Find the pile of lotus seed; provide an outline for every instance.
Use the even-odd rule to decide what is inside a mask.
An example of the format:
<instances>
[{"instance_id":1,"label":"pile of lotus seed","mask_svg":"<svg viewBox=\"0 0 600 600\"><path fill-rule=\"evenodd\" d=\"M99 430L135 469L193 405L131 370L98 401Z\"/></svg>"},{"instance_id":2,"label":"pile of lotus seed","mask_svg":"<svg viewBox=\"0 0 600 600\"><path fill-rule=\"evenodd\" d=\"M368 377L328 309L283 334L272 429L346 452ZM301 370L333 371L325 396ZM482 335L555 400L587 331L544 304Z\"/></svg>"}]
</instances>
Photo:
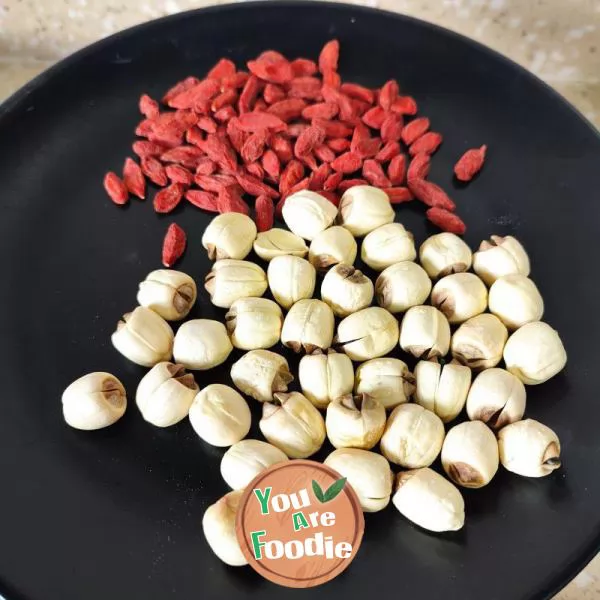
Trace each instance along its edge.
<instances>
[{"instance_id":1,"label":"pile of lotus seed","mask_svg":"<svg viewBox=\"0 0 600 600\"><path fill-rule=\"evenodd\" d=\"M259 234L252 219L240 213L218 214L204 231L202 243L214 264L204 283L214 305L227 309L223 322L199 318L182 323L175 336L168 322L185 319L196 300L197 286L189 275L173 270L155 270L139 285L138 307L123 317L111 339L116 349L133 362L151 368L137 387L136 403L144 419L158 427L172 426L188 416L197 435L211 445L228 448L222 459L220 472L233 490L207 509L202 522L208 543L221 560L232 565L247 564L235 537L235 514L243 490L259 472L278 462L310 457L320 449L327 437L335 449L324 462L348 479L366 512L381 511L391 500L401 514L423 528L438 532L461 529L464 522L464 502L457 486L477 489L491 482L500 463L510 472L529 477L545 476L560 466L560 441L552 429L532 419L522 420L526 405L526 386L544 383L566 366L566 352L556 331L542 321L543 299L531 278L528 254L514 237L491 236L474 254L462 239L448 232L431 236L416 250L412 234L394 220L395 213L385 193L372 186L356 186L345 192L338 208L314 191L300 191L287 198L282 215L289 230L275 228ZM107 373L90 373L71 384L63 393L63 413L68 424L79 429L97 429L115 423L126 410L126 391L118 379ZM230 369L233 386L210 384L201 390L187 369L206 371L225 362L234 347L247 351ZM302 355L297 375L301 392L287 390L294 378L285 357L268 349L279 343ZM245 438L251 427L251 412L243 394L263 404L259 428L267 442ZM353 266L358 252L356 238L362 238L361 260L378 275L375 282ZM413 373L402 359L386 356L397 347L418 360ZM266 273L258 264L245 260L252 249L268 266ZM439 455L447 478L429 468ZM466 408L468 420L444 430ZM319 299L313 298L318 273L323 275ZM395 476L389 463L404 469ZM275 301L262 297L268 287Z\"/></svg>"}]
</instances>

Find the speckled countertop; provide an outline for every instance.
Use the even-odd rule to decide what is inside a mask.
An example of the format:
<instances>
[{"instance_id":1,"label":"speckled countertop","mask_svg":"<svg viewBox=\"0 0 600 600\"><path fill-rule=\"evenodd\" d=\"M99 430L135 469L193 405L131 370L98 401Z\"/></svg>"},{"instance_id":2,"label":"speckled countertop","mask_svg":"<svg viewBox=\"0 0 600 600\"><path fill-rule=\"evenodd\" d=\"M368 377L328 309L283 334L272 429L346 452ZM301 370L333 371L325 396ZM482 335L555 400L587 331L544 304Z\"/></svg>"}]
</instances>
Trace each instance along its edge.
<instances>
[{"instance_id":1,"label":"speckled countertop","mask_svg":"<svg viewBox=\"0 0 600 600\"><path fill-rule=\"evenodd\" d=\"M361 4L397 11L441 25L476 39L515 60L554 87L579 109L592 122L600 128L600 0L354 0L354 4ZM140 0L136 3L125 0L0 0L0 101L34 76L61 58L99 38L144 21L189 9L224 2L220 0ZM600 599L600 555L554 600L579 600Z\"/></svg>"}]
</instances>

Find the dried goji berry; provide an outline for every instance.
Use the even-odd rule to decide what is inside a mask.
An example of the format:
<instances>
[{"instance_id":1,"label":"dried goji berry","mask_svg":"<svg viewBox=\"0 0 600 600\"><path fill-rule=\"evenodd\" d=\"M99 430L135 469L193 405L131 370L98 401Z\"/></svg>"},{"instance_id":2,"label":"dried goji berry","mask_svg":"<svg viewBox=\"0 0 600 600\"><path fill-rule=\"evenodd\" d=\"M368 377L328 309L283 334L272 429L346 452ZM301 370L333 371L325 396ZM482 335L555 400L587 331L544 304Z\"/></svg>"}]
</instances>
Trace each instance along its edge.
<instances>
[{"instance_id":1,"label":"dried goji berry","mask_svg":"<svg viewBox=\"0 0 600 600\"><path fill-rule=\"evenodd\" d=\"M339 121L331 120L315 119L313 122L314 125L318 125L324 129L328 138L342 138L350 136L353 132L353 128L350 127L343 123Z\"/></svg>"},{"instance_id":2,"label":"dried goji berry","mask_svg":"<svg viewBox=\"0 0 600 600\"><path fill-rule=\"evenodd\" d=\"M388 166L387 174L392 186L396 186L402 184L404 180L406 172L406 157L402 153L392 158Z\"/></svg>"},{"instance_id":3,"label":"dried goji berry","mask_svg":"<svg viewBox=\"0 0 600 600\"><path fill-rule=\"evenodd\" d=\"M153 156L159 156L166 151L166 147L160 144L148 141L140 140L134 142L132 146L133 151L138 157L143 158Z\"/></svg>"},{"instance_id":4,"label":"dried goji berry","mask_svg":"<svg viewBox=\"0 0 600 600\"><path fill-rule=\"evenodd\" d=\"M369 104L373 104L374 99L374 95L373 91L363 86L353 83L343 83L340 88L343 93L352 98L360 100Z\"/></svg>"},{"instance_id":5,"label":"dried goji berry","mask_svg":"<svg viewBox=\"0 0 600 600\"><path fill-rule=\"evenodd\" d=\"M284 55L279 52L275 50L265 50L258 56L256 60L264 62L268 64L275 63L283 60L287 60Z\"/></svg>"},{"instance_id":6,"label":"dried goji berry","mask_svg":"<svg viewBox=\"0 0 600 600\"><path fill-rule=\"evenodd\" d=\"M376 154L375 158L378 162L383 163L391 160L401 152L400 145L397 141L393 141L385 144L381 150Z\"/></svg>"},{"instance_id":7,"label":"dried goji berry","mask_svg":"<svg viewBox=\"0 0 600 600\"><path fill-rule=\"evenodd\" d=\"M358 178L351 178L353 179L348 179L341 181L337 188L340 192L344 192L348 189L360 185L367 185L370 183L364 179Z\"/></svg>"},{"instance_id":8,"label":"dried goji berry","mask_svg":"<svg viewBox=\"0 0 600 600\"><path fill-rule=\"evenodd\" d=\"M323 84L328 86L334 89L339 89L341 86L341 77L338 72L332 70L328 70L323 73Z\"/></svg>"},{"instance_id":9,"label":"dried goji berry","mask_svg":"<svg viewBox=\"0 0 600 600\"><path fill-rule=\"evenodd\" d=\"M416 114L418 109L416 101L412 97L408 96L400 96L392 105L390 109L393 112L400 114L412 115Z\"/></svg>"},{"instance_id":10,"label":"dried goji berry","mask_svg":"<svg viewBox=\"0 0 600 600\"><path fill-rule=\"evenodd\" d=\"M386 111L390 111L393 104L398 99L399 93L399 86L396 80L389 80L384 84L380 90L379 95L378 101L380 106Z\"/></svg>"},{"instance_id":11,"label":"dried goji berry","mask_svg":"<svg viewBox=\"0 0 600 600\"><path fill-rule=\"evenodd\" d=\"M379 152L382 144L382 140L378 136L373 138L361 139L354 147L352 151L362 158L370 158L376 156Z\"/></svg>"},{"instance_id":12,"label":"dried goji berry","mask_svg":"<svg viewBox=\"0 0 600 600\"><path fill-rule=\"evenodd\" d=\"M359 141L370 138L370 133L369 129L366 125L362 123L358 123L355 127L352 135L351 142L351 148L354 152Z\"/></svg>"},{"instance_id":13,"label":"dried goji berry","mask_svg":"<svg viewBox=\"0 0 600 600\"><path fill-rule=\"evenodd\" d=\"M286 94L282 87L276 84L268 83L265 87L263 91L263 96L264 100L267 104L271 104L280 101L286 98Z\"/></svg>"},{"instance_id":14,"label":"dried goji berry","mask_svg":"<svg viewBox=\"0 0 600 600\"><path fill-rule=\"evenodd\" d=\"M162 99L163 103L168 105L171 99L186 91L190 89L199 83L199 80L195 77L187 77L187 78L179 82L169 89L165 94Z\"/></svg>"},{"instance_id":15,"label":"dried goji berry","mask_svg":"<svg viewBox=\"0 0 600 600\"><path fill-rule=\"evenodd\" d=\"M248 163L256 161L262 156L269 137L269 132L265 129L261 129L250 135L246 140L241 151L241 155L244 162ZM255 113L246 113L250 115Z\"/></svg>"},{"instance_id":16,"label":"dried goji berry","mask_svg":"<svg viewBox=\"0 0 600 600\"><path fill-rule=\"evenodd\" d=\"M287 164L293 157L293 147L291 141L282 135L277 134L272 136L270 142L270 146L277 155L279 159L282 164Z\"/></svg>"},{"instance_id":17,"label":"dried goji berry","mask_svg":"<svg viewBox=\"0 0 600 600\"><path fill-rule=\"evenodd\" d=\"M307 76L311 76L317 72L317 64L313 61L309 59L303 58L299 58L292 61L291 62L292 69L295 77Z\"/></svg>"},{"instance_id":18,"label":"dried goji berry","mask_svg":"<svg viewBox=\"0 0 600 600\"><path fill-rule=\"evenodd\" d=\"M257 178L248 174L240 173L236 175L236 177L238 183L245 192L253 196L266 195L272 198L277 198L280 194L275 190Z\"/></svg>"},{"instance_id":19,"label":"dried goji berry","mask_svg":"<svg viewBox=\"0 0 600 600\"><path fill-rule=\"evenodd\" d=\"M230 59L222 58L210 69L207 75L207 78L214 79L221 79L225 77L233 76L236 72L236 66Z\"/></svg>"},{"instance_id":20,"label":"dried goji berry","mask_svg":"<svg viewBox=\"0 0 600 600\"><path fill-rule=\"evenodd\" d=\"M198 161L196 168L195 173L199 175L210 175L214 173L217 169L217 165L210 158L206 157L201 157Z\"/></svg>"},{"instance_id":21,"label":"dried goji berry","mask_svg":"<svg viewBox=\"0 0 600 600\"><path fill-rule=\"evenodd\" d=\"M230 186L224 186L218 193L218 205L220 213L237 212L248 215L250 211L248 205L234 187Z\"/></svg>"},{"instance_id":22,"label":"dried goji berry","mask_svg":"<svg viewBox=\"0 0 600 600\"><path fill-rule=\"evenodd\" d=\"M337 71L339 58L340 45L338 40L332 39L324 45L319 55L318 62L319 70L322 74L328 71Z\"/></svg>"},{"instance_id":23,"label":"dried goji berry","mask_svg":"<svg viewBox=\"0 0 600 600\"><path fill-rule=\"evenodd\" d=\"M139 198L144 200L145 196L146 182L142 171L139 165L132 159L128 157L125 160L123 170L123 181L128 191Z\"/></svg>"},{"instance_id":24,"label":"dried goji berry","mask_svg":"<svg viewBox=\"0 0 600 600\"><path fill-rule=\"evenodd\" d=\"M321 161L325 163L329 163L335 160L336 156L335 152L328 146L323 144L313 149L315 156Z\"/></svg>"},{"instance_id":25,"label":"dried goji berry","mask_svg":"<svg viewBox=\"0 0 600 600\"><path fill-rule=\"evenodd\" d=\"M323 186L323 189L330 192L336 190L342 181L343 179L343 173L331 173L326 180Z\"/></svg>"},{"instance_id":26,"label":"dried goji berry","mask_svg":"<svg viewBox=\"0 0 600 600\"><path fill-rule=\"evenodd\" d=\"M252 112L250 113L244 113L238 117L238 123L240 130L247 132L256 132L256 131L269 129L275 131L286 131L286 125L282 119L273 114L258 112Z\"/></svg>"},{"instance_id":27,"label":"dried goji berry","mask_svg":"<svg viewBox=\"0 0 600 600\"><path fill-rule=\"evenodd\" d=\"M339 116L340 120L345 121L351 120L355 117L354 108L349 97L333 87L325 83L322 88L323 97L328 102L336 103L339 108Z\"/></svg>"},{"instance_id":28,"label":"dried goji berry","mask_svg":"<svg viewBox=\"0 0 600 600\"><path fill-rule=\"evenodd\" d=\"M297 183L287 192L286 196L288 196L295 193L309 188L310 182L310 177L305 177Z\"/></svg>"},{"instance_id":29,"label":"dried goji berry","mask_svg":"<svg viewBox=\"0 0 600 600\"><path fill-rule=\"evenodd\" d=\"M214 119L218 122L222 124L222 123L226 123L232 118L237 116L235 109L231 105L227 105L217 111L213 115Z\"/></svg>"},{"instance_id":30,"label":"dried goji berry","mask_svg":"<svg viewBox=\"0 0 600 600\"><path fill-rule=\"evenodd\" d=\"M279 190L281 194L285 194L304 177L304 166L300 161L293 159L288 162L282 173L279 183Z\"/></svg>"},{"instance_id":31,"label":"dried goji berry","mask_svg":"<svg viewBox=\"0 0 600 600\"><path fill-rule=\"evenodd\" d=\"M301 116L303 110L306 106L306 102L299 98L288 98L273 104L267 108L267 114L271 115L276 118L287 123L288 122ZM277 129L279 131L284 131L285 127Z\"/></svg>"},{"instance_id":32,"label":"dried goji berry","mask_svg":"<svg viewBox=\"0 0 600 600\"><path fill-rule=\"evenodd\" d=\"M347 174L357 171L361 167L362 163L362 159L358 155L351 152L346 152L335 159L331 164L331 166L335 171L340 172Z\"/></svg>"},{"instance_id":33,"label":"dried goji berry","mask_svg":"<svg viewBox=\"0 0 600 600\"><path fill-rule=\"evenodd\" d=\"M402 140L406 145L410 145L429 130L430 124L429 118L424 117L419 117L406 124L401 135Z\"/></svg>"},{"instance_id":34,"label":"dried goji berry","mask_svg":"<svg viewBox=\"0 0 600 600\"><path fill-rule=\"evenodd\" d=\"M329 120L334 118L338 114L339 108L336 102L324 102L322 103L317 103L304 108L301 114L304 119L309 120L315 119L317 118Z\"/></svg>"},{"instance_id":35,"label":"dried goji berry","mask_svg":"<svg viewBox=\"0 0 600 600\"><path fill-rule=\"evenodd\" d=\"M186 143L201 147L203 143L205 138L204 133L197 127L195 126L189 129L188 129L185 135Z\"/></svg>"},{"instance_id":36,"label":"dried goji berry","mask_svg":"<svg viewBox=\"0 0 600 600\"><path fill-rule=\"evenodd\" d=\"M235 172L237 169L237 156L233 148L226 143L216 134L208 134L206 139L202 146L203 149L208 157L219 165L223 169L228 172Z\"/></svg>"},{"instance_id":37,"label":"dried goji berry","mask_svg":"<svg viewBox=\"0 0 600 600\"><path fill-rule=\"evenodd\" d=\"M186 246L186 235L183 229L175 223L171 223L168 228L163 242L162 255L162 262L164 266L168 268L172 267L183 254Z\"/></svg>"},{"instance_id":38,"label":"dried goji berry","mask_svg":"<svg viewBox=\"0 0 600 600\"><path fill-rule=\"evenodd\" d=\"M179 127L179 132L183 133L198 122L199 116L190 110L177 110L173 113L169 113L173 115L173 120Z\"/></svg>"},{"instance_id":39,"label":"dried goji berry","mask_svg":"<svg viewBox=\"0 0 600 600\"><path fill-rule=\"evenodd\" d=\"M428 176L430 169L430 157L428 154L420 153L415 155L410 162L407 172L407 180L409 181L416 179L424 179Z\"/></svg>"},{"instance_id":40,"label":"dried goji berry","mask_svg":"<svg viewBox=\"0 0 600 600\"><path fill-rule=\"evenodd\" d=\"M114 203L120 205L127 203L129 194L126 186L122 179L114 172L110 171L105 175L103 183L106 192Z\"/></svg>"},{"instance_id":41,"label":"dried goji berry","mask_svg":"<svg viewBox=\"0 0 600 600\"><path fill-rule=\"evenodd\" d=\"M234 89L225 89L222 93L215 97L211 104L211 110L215 112L222 108L226 106L234 105L238 99L238 92Z\"/></svg>"},{"instance_id":42,"label":"dried goji berry","mask_svg":"<svg viewBox=\"0 0 600 600\"><path fill-rule=\"evenodd\" d=\"M153 203L155 212L160 213L170 213L179 204L183 197L186 188L181 183L172 183L172 184L158 191L154 198Z\"/></svg>"},{"instance_id":43,"label":"dried goji berry","mask_svg":"<svg viewBox=\"0 0 600 600\"><path fill-rule=\"evenodd\" d=\"M265 195L261 195L256 198L255 205L255 218L258 232L263 232L273 228L274 218L274 207L273 200L269 197Z\"/></svg>"},{"instance_id":44,"label":"dried goji berry","mask_svg":"<svg viewBox=\"0 0 600 600\"><path fill-rule=\"evenodd\" d=\"M196 126L200 129L208 133L216 133L217 129L217 124L211 117L207 116L201 116L198 120Z\"/></svg>"},{"instance_id":45,"label":"dried goji berry","mask_svg":"<svg viewBox=\"0 0 600 600\"><path fill-rule=\"evenodd\" d=\"M413 156L420 153L431 154L437 150L442 142L442 135L436 132L427 132L410 145L409 149L409 153Z\"/></svg>"},{"instance_id":46,"label":"dried goji berry","mask_svg":"<svg viewBox=\"0 0 600 600\"><path fill-rule=\"evenodd\" d=\"M458 180L466 182L470 181L480 170L483 166L488 146L484 145L479 148L471 149L465 152L454 166L454 172Z\"/></svg>"},{"instance_id":47,"label":"dried goji berry","mask_svg":"<svg viewBox=\"0 0 600 600\"><path fill-rule=\"evenodd\" d=\"M226 131L230 142L233 147L238 153L241 152L241 148L242 148L246 138L246 134L242 130L239 125L239 120L236 116L227 123Z\"/></svg>"},{"instance_id":48,"label":"dried goji berry","mask_svg":"<svg viewBox=\"0 0 600 600\"><path fill-rule=\"evenodd\" d=\"M349 150L351 144L350 140L343 138L334 138L326 141L326 145L331 148L335 152L340 153Z\"/></svg>"},{"instance_id":49,"label":"dried goji berry","mask_svg":"<svg viewBox=\"0 0 600 600\"><path fill-rule=\"evenodd\" d=\"M418 200L431 207L436 207L451 211L455 210L456 206L454 202L449 197L444 190L437 185L424 179L408 179L408 186L411 191Z\"/></svg>"},{"instance_id":50,"label":"dried goji berry","mask_svg":"<svg viewBox=\"0 0 600 600\"><path fill-rule=\"evenodd\" d=\"M312 152L314 148L319 146L324 142L326 134L324 128L317 124L318 125L313 125L304 130L297 139L294 148L294 153L296 157L301 158L305 157Z\"/></svg>"},{"instance_id":51,"label":"dried goji berry","mask_svg":"<svg viewBox=\"0 0 600 600\"><path fill-rule=\"evenodd\" d=\"M461 235L465 233L466 227L463 221L455 214L441 208L433 207L426 211L426 215L428 220L444 231Z\"/></svg>"},{"instance_id":52,"label":"dried goji berry","mask_svg":"<svg viewBox=\"0 0 600 600\"><path fill-rule=\"evenodd\" d=\"M160 158L162 162L170 162L177 163L189 168L195 169L199 158L203 155L203 151L196 146L180 146L175 148L168 150L162 154Z\"/></svg>"},{"instance_id":53,"label":"dried goji berry","mask_svg":"<svg viewBox=\"0 0 600 600\"><path fill-rule=\"evenodd\" d=\"M364 161L362 171L363 178L367 180L371 185L384 188L391 187L391 183L385 174L380 163L372 159L368 159Z\"/></svg>"},{"instance_id":54,"label":"dried goji berry","mask_svg":"<svg viewBox=\"0 0 600 600\"><path fill-rule=\"evenodd\" d=\"M380 129L386 117L386 111L379 106L374 106L361 116L362 122L373 129Z\"/></svg>"},{"instance_id":55,"label":"dried goji berry","mask_svg":"<svg viewBox=\"0 0 600 600\"><path fill-rule=\"evenodd\" d=\"M394 113L389 113L383 121L380 132L383 142L397 141L400 139L403 128L403 123L402 116Z\"/></svg>"},{"instance_id":56,"label":"dried goji berry","mask_svg":"<svg viewBox=\"0 0 600 600\"><path fill-rule=\"evenodd\" d=\"M221 80L221 87L222 91L231 90L237 90L243 88L246 84L249 78L250 78L250 74L244 71L239 71L234 74L230 76L226 77Z\"/></svg>"},{"instance_id":57,"label":"dried goji berry","mask_svg":"<svg viewBox=\"0 0 600 600\"><path fill-rule=\"evenodd\" d=\"M171 134L167 132L161 135L151 132L148 136L148 140L152 142L157 143L169 149L175 148L181 145L184 137L180 134Z\"/></svg>"},{"instance_id":58,"label":"dried goji berry","mask_svg":"<svg viewBox=\"0 0 600 600\"><path fill-rule=\"evenodd\" d=\"M153 119L159 115L159 107L158 103L149 96L147 94L143 94L139 100L139 107L140 113L144 115L147 119Z\"/></svg>"},{"instance_id":59,"label":"dried goji berry","mask_svg":"<svg viewBox=\"0 0 600 600\"><path fill-rule=\"evenodd\" d=\"M409 188L403 187L391 187L381 189L387 194L389 199L392 204L398 204L413 201L414 197Z\"/></svg>"},{"instance_id":60,"label":"dried goji berry","mask_svg":"<svg viewBox=\"0 0 600 600\"><path fill-rule=\"evenodd\" d=\"M310 171L314 171L318 168L318 164L315 156L312 152L298 158L304 164L309 167Z\"/></svg>"},{"instance_id":61,"label":"dried goji berry","mask_svg":"<svg viewBox=\"0 0 600 600\"><path fill-rule=\"evenodd\" d=\"M296 123L291 125L288 125L287 130L287 134L292 138L296 138L300 136L302 132L306 130L310 125L303 123Z\"/></svg>"},{"instance_id":62,"label":"dried goji berry","mask_svg":"<svg viewBox=\"0 0 600 600\"><path fill-rule=\"evenodd\" d=\"M217 174L209 176L195 174L194 180L197 186L203 190L206 191L218 193L223 187L229 187L237 185L237 182L236 178L230 175Z\"/></svg>"},{"instance_id":63,"label":"dried goji berry","mask_svg":"<svg viewBox=\"0 0 600 600\"><path fill-rule=\"evenodd\" d=\"M239 98L238 107L240 114L246 113L251 111L258 95L262 88L262 84L258 78L252 75L246 80Z\"/></svg>"},{"instance_id":64,"label":"dried goji berry","mask_svg":"<svg viewBox=\"0 0 600 600\"><path fill-rule=\"evenodd\" d=\"M281 165L278 157L276 153L271 149L267 149L263 154L261 160L264 171L268 174L271 179L275 180L279 177L281 169Z\"/></svg>"},{"instance_id":65,"label":"dried goji berry","mask_svg":"<svg viewBox=\"0 0 600 600\"><path fill-rule=\"evenodd\" d=\"M353 109L355 116L358 118L362 117L371 107L369 103L353 98L350 99Z\"/></svg>"},{"instance_id":66,"label":"dried goji berry","mask_svg":"<svg viewBox=\"0 0 600 600\"><path fill-rule=\"evenodd\" d=\"M305 76L303 77L295 77L288 85L288 97L293 98L297 98L316 101L320 101L323 98L321 90L322 84L320 80L315 77Z\"/></svg>"},{"instance_id":67,"label":"dried goji berry","mask_svg":"<svg viewBox=\"0 0 600 600\"><path fill-rule=\"evenodd\" d=\"M254 112L264 112L267 110L268 106L264 99L259 97L256 101L254 107Z\"/></svg>"},{"instance_id":68,"label":"dried goji berry","mask_svg":"<svg viewBox=\"0 0 600 600\"><path fill-rule=\"evenodd\" d=\"M253 162L245 165L244 167L247 173L258 179L262 181L265 177L265 171L259 162Z\"/></svg>"},{"instance_id":69,"label":"dried goji berry","mask_svg":"<svg viewBox=\"0 0 600 600\"><path fill-rule=\"evenodd\" d=\"M194 174L184 167L180 165L167 165L165 169L167 176L173 183L179 183L186 186L190 186L194 181Z\"/></svg>"},{"instance_id":70,"label":"dried goji berry","mask_svg":"<svg viewBox=\"0 0 600 600\"><path fill-rule=\"evenodd\" d=\"M281 59L272 62L258 59L260 60L248 61L247 64L248 68L251 73L262 80L273 83L284 83L294 79L294 74L291 65L286 59Z\"/></svg>"},{"instance_id":71,"label":"dried goji berry","mask_svg":"<svg viewBox=\"0 0 600 600\"><path fill-rule=\"evenodd\" d=\"M213 99L221 91L219 83L215 80L211 79L205 79L191 88L181 93L169 100L168 105L173 108L181 109L192 108L196 109L199 103L205 102Z\"/></svg>"},{"instance_id":72,"label":"dried goji berry","mask_svg":"<svg viewBox=\"0 0 600 600\"><path fill-rule=\"evenodd\" d=\"M309 189L314 190L318 190L323 189L325 182L329 176L331 172L329 165L323 162L317 169L313 171L310 177L310 182Z\"/></svg>"},{"instance_id":73,"label":"dried goji berry","mask_svg":"<svg viewBox=\"0 0 600 600\"><path fill-rule=\"evenodd\" d=\"M192 204L197 207L212 212L219 212L218 204L216 195L206 191L198 190L187 190L184 197Z\"/></svg>"},{"instance_id":74,"label":"dried goji berry","mask_svg":"<svg viewBox=\"0 0 600 600\"><path fill-rule=\"evenodd\" d=\"M144 118L136 127L135 132L135 136L146 137L152 133L154 124L152 119Z\"/></svg>"},{"instance_id":75,"label":"dried goji berry","mask_svg":"<svg viewBox=\"0 0 600 600\"><path fill-rule=\"evenodd\" d=\"M149 156L141 158L140 166L144 175L154 183L159 186L165 186L169 182L163 165L154 157Z\"/></svg>"}]
</instances>

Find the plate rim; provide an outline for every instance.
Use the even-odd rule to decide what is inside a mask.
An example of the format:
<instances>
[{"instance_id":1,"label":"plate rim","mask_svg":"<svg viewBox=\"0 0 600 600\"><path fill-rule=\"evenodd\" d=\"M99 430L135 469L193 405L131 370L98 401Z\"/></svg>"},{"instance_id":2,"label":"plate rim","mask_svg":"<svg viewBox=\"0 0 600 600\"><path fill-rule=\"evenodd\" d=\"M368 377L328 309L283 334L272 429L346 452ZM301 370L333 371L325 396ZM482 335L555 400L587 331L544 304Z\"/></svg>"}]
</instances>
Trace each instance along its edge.
<instances>
[{"instance_id":1,"label":"plate rim","mask_svg":"<svg viewBox=\"0 0 600 600\"><path fill-rule=\"evenodd\" d=\"M0 128L29 96L94 53L124 38L160 27L165 23L173 23L191 17L196 18L214 13L249 9L258 10L263 8L298 9L324 8L331 11L352 11L365 14L379 14L398 21L407 22L431 31L438 35L448 36L486 55L504 65L510 67L521 76L536 84L565 109L572 113L600 143L600 129L584 116L582 112L553 87L512 59L479 41L440 25L399 12L367 6L322 0L251 0L243 3L233 2L188 10L150 20L128 27L87 45L59 60L19 88L0 103ZM540 583L539 589L533 592L532 600L549 600L573 580L600 552L600 518L596 529L589 539L560 570L549 576L548 584ZM4 582L0 573L0 596L0 600L28 600L19 595Z\"/></svg>"}]
</instances>

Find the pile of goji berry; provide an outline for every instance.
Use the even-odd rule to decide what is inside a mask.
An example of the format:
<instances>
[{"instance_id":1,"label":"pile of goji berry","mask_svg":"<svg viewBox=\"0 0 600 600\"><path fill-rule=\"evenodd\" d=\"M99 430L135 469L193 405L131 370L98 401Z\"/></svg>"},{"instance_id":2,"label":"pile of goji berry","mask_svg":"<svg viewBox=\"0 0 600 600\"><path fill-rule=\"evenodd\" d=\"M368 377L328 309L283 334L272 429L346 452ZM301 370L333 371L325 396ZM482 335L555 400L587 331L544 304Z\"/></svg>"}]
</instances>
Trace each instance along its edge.
<instances>
[{"instance_id":1,"label":"pile of goji berry","mask_svg":"<svg viewBox=\"0 0 600 600\"><path fill-rule=\"evenodd\" d=\"M172 110L161 110L158 102L147 95L140 97L139 108L144 117L134 132L141 138L133 144L133 151L139 158L139 164L130 158L126 158L122 179L112 171L104 177L105 190L116 204L125 204L130 194L144 199L147 179L161 188L154 197L154 209L160 213L169 213L185 199L196 207L213 212L251 212L244 195L255 197L255 217L259 231L269 229L288 195L303 189L315 190L337 205L342 192L355 185L368 184L384 189L394 205L416 199L428 205L427 218L441 229L462 234L466 226L454 212L456 205L439 186L427 180L431 156L442 143L442 135L430 130L430 120L425 117L416 117L417 105L412 97L400 94L399 84L391 79L379 89L371 89L354 83L342 82L338 73L339 41L333 40L324 45L317 62L303 58L291 60L270 49L247 63L248 71L239 71L230 59L221 59L202 80L191 76L178 83L164 95L161 102ZM483 165L486 146L466 152L454 168L457 178L469 181Z\"/></svg>"}]
</instances>

